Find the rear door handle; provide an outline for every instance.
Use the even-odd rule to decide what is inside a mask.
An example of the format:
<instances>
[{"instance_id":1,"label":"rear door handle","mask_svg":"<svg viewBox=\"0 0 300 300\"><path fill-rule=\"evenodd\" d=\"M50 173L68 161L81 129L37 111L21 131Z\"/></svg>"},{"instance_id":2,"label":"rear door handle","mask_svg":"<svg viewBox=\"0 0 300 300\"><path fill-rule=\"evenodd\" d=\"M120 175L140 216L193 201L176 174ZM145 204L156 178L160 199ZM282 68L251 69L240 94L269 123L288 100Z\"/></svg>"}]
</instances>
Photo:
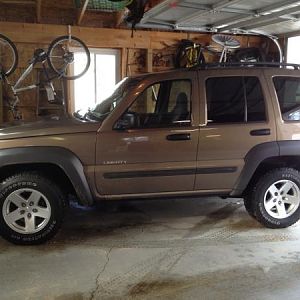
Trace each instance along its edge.
<instances>
[{"instance_id":1,"label":"rear door handle","mask_svg":"<svg viewBox=\"0 0 300 300\"><path fill-rule=\"evenodd\" d=\"M271 130L269 129L257 129L259 130L254 130L250 131L250 135L253 136L262 136L269 135L271 134Z\"/></svg>"},{"instance_id":2,"label":"rear door handle","mask_svg":"<svg viewBox=\"0 0 300 300\"><path fill-rule=\"evenodd\" d=\"M180 134L175 134L167 135L166 138L167 140L172 141L190 140L191 140L191 136L190 133L184 133Z\"/></svg>"}]
</instances>

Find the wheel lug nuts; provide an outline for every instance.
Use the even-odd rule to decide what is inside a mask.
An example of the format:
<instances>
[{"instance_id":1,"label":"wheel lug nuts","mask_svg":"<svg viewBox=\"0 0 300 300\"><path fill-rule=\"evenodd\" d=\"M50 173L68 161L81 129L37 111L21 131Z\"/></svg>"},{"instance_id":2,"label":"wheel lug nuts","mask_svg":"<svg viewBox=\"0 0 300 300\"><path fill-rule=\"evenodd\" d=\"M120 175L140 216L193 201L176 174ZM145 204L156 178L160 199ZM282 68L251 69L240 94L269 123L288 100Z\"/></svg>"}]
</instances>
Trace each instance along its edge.
<instances>
[{"instance_id":1,"label":"wheel lug nuts","mask_svg":"<svg viewBox=\"0 0 300 300\"><path fill-rule=\"evenodd\" d=\"M32 214L31 216L31 213L28 213L27 216L29 218L31 218Z\"/></svg>"},{"instance_id":2,"label":"wheel lug nuts","mask_svg":"<svg viewBox=\"0 0 300 300\"><path fill-rule=\"evenodd\" d=\"M26 207L26 204L24 203L22 203L22 207Z\"/></svg>"},{"instance_id":3,"label":"wheel lug nuts","mask_svg":"<svg viewBox=\"0 0 300 300\"><path fill-rule=\"evenodd\" d=\"M35 213L37 213L39 211L36 209L31 210Z\"/></svg>"},{"instance_id":4,"label":"wheel lug nuts","mask_svg":"<svg viewBox=\"0 0 300 300\"><path fill-rule=\"evenodd\" d=\"M275 199L273 201L275 204L277 200Z\"/></svg>"},{"instance_id":5,"label":"wheel lug nuts","mask_svg":"<svg viewBox=\"0 0 300 300\"><path fill-rule=\"evenodd\" d=\"M22 214L25 214L25 210L21 210L20 213L20 214L24 215Z\"/></svg>"},{"instance_id":6,"label":"wheel lug nuts","mask_svg":"<svg viewBox=\"0 0 300 300\"><path fill-rule=\"evenodd\" d=\"M30 202L29 205L32 206L35 204L32 202Z\"/></svg>"}]
</instances>

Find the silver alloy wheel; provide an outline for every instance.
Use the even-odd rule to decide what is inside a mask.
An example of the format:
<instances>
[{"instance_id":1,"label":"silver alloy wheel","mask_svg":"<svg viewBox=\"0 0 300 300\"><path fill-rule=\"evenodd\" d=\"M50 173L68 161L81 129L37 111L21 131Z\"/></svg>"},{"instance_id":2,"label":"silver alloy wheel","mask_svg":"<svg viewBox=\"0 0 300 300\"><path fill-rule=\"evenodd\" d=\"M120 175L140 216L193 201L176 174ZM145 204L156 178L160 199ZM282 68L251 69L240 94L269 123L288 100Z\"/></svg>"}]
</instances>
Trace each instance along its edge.
<instances>
[{"instance_id":1,"label":"silver alloy wheel","mask_svg":"<svg viewBox=\"0 0 300 300\"><path fill-rule=\"evenodd\" d=\"M4 220L9 227L15 231L19 233L26 234L33 234L38 232L44 228L48 223L50 219L51 215L51 207L49 202L47 198L40 192L36 190L28 188L24 188L14 191L8 195L4 202L2 213Z\"/></svg>"},{"instance_id":2,"label":"silver alloy wheel","mask_svg":"<svg viewBox=\"0 0 300 300\"><path fill-rule=\"evenodd\" d=\"M290 217L298 209L300 202L300 191L298 185L292 181L288 180L281 180L272 184L267 190L264 196L264 206L268 214L272 217L276 219L282 219Z\"/></svg>"}]
</instances>

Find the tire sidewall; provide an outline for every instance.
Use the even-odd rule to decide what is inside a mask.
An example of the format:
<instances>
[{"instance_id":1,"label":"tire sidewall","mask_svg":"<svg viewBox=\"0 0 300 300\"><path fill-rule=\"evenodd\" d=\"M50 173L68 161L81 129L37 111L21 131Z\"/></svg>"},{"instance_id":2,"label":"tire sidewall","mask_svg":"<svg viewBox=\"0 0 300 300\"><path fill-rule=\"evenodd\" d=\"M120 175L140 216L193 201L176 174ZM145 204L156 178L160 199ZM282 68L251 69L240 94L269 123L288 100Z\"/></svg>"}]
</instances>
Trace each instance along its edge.
<instances>
[{"instance_id":1,"label":"tire sidewall","mask_svg":"<svg viewBox=\"0 0 300 300\"><path fill-rule=\"evenodd\" d=\"M268 227L275 228L283 228L288 227L295 223L299 220L300 216L300 205L294 213L290 216L286 218L282 219L277 219L269 215L265 208L264 203L264 197L266 192L271 185L280 180L289 180L296 184L300 190L300 182L299 173L295 170L291 169L285 170L278 170L267 174L262 181L259 182L255 191L255 202L254 200L256 218L262 223Z\"/></svg>"},{"instance_id":2,"label":"tire sidewall","mask_svg":"<svg viewBox=\"0 0 300 300\"><path fill-rule=\"evenodd\" d=\"M8 181L3 184L0 194L0 207L1 211L0 218L0 223L1 233L3 237L12 242L16 244L38 244L44 242L50 238L56 233L62 222L63 214L63 207L60 194L56 187L48 184L47 180L32 177L24 176L18 176L8 180ZM8 195L17 190L24 188L28 188L36 190L44 195L47 199L50 205L51 209L51 216L47 224L44 228L37 232L33 234L23 234L15 231L7 225L3 217L2 209L3 209L4 202Z\"/></svg>"}]
</instances>

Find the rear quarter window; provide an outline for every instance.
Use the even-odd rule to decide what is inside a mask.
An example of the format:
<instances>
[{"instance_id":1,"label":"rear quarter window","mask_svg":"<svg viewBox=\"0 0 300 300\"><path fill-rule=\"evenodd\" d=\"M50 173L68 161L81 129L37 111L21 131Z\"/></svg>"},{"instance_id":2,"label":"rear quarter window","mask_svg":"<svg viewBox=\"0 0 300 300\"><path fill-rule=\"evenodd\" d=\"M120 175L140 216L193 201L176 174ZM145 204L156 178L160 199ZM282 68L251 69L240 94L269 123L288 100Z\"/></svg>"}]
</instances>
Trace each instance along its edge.
<instances>
[{"instance_id":1,"label":"rear quarter window","mask_svg":"<svg viewBox=\"0 0 300 300\"><path fill-rule=\"evenodd\" d=\"M300 77L295 77L279 76L273 78L273 81L277 95L278 100L283 120L288 121L300 121Z\"/></svg>"}]
</instances>

